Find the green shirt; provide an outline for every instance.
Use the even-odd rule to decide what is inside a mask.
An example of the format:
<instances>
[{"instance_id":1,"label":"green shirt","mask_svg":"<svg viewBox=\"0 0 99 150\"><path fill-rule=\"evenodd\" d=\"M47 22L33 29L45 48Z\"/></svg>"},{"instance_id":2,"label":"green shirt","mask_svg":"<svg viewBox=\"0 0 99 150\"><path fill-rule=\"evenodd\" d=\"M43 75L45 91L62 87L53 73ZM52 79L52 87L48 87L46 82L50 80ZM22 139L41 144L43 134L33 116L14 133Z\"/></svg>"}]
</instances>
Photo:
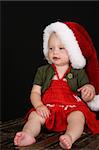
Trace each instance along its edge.
<instances>
[{"instance_id":1,"label":"green shirt","mask_svg":"<svg viewBox=\"0 0 99 150\"><path fill-rule=\"evenodd\" d=\"M46 65L39 67L36 74L34 79L34 83L32 83L40 86L41 86L41 92L43 93L49 86L53 77L55 74L55 73L52 66L49 64L47 65ZM68 84L72 91L77 92L77 89L88 83L89 83L89 81L84 69L77 69L71 68L71 69L65 77L68 83Z\"/></svg>"}]
</instances>

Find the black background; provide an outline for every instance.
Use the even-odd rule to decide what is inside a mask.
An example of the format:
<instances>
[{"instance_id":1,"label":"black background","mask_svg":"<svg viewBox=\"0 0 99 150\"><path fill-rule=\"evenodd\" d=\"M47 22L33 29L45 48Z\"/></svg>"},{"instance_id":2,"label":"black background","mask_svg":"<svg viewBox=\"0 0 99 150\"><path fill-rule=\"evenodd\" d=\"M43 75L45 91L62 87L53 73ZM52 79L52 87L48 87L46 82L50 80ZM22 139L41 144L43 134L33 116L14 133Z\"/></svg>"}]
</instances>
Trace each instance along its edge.
<instances>
[{"instance_id":1,"label":"black background","mask_svg":"<svg viewBox=\"0 0 99 150\"><path fill-rule=\"evenodd\" d=\"M2 61L2 84L1 88L2 96L1 95L2 101L2 121L13 119L24 116L25 114L31 106L29 97L32 86L34 75L37 67L45 63L43 56L42 49L42 45L43 41L42 38L43 30L45 26L53 22L58 21L74 21L79 23L83 25L87 30L92 38L95 47L97 52L97 56L99 56L99 18L99 2L95 1L87 1L89 2L84 1L80 2L81 1L73 1L67 2L69 1L41 2L36 2L30 1L28 2L24 1L20 2L2 2L2 11L1 15L2 19Z\"/></svg>"}]
</instances>

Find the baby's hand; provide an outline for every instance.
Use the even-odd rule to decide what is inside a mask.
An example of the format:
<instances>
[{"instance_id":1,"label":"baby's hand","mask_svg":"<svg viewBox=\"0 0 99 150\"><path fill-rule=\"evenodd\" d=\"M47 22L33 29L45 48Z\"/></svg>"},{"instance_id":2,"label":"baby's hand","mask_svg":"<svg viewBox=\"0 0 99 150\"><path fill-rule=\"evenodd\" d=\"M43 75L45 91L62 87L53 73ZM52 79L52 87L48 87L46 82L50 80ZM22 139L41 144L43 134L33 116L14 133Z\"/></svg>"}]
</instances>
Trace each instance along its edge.
<instances>
[{"instance_id":1,"label":"baby's hand","mask_svg":"<svg viewBox=\"0 0 99 150\"><path fill-rule=\"evenodd\" d=\"M36 112L41 116L46 119L47 118L49 117L50 113L49 109L44 105L41 105L36 108Z\"/></svg>"},{"instance_id":2,"label":"baby's hand","mask_svg":"<svg viewBox=\"0 0 99 150\"><path fill-rule=\"evenodd\" d=\"M78 92L81 92L82 99L86 102L88 102L92 100L94 98L95 94L95 90L94 86L90 84L87 84L78 89Z\"/></svg>"}]
</instances>

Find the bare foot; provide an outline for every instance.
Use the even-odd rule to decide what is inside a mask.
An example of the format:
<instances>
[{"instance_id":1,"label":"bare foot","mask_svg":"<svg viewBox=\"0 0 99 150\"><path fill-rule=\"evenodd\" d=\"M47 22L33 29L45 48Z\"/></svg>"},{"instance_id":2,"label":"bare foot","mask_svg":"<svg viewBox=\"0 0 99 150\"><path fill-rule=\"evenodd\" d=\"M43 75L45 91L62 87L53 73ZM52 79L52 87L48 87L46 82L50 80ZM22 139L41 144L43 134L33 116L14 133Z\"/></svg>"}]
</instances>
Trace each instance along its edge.
<instances>
[{"instance_id":1,"label":"bare foot","mask_svg":"<svg viewBox=\"0 0 99 150\"><path fill-rule=\"evenodd\" d=\"M27 146L32 144L36 142L35 138L28 134L28 133L22 131L17 133L16 134L16 135L14 139L14 144L18 146Z\"/></svg>"},{"instance_id":2,"label":"bare foot","mask_svg":"<svg viewBox=\"0 0 99 150\"><path fill-rule=\"evenodd\" d=\"M72 139L70 135L68 134L63 134L65 135L61 135L59 139L60 139L60 145L63 149L67 150L65 149L70 149L72 146Z\"/></svg>"}]
</instances>

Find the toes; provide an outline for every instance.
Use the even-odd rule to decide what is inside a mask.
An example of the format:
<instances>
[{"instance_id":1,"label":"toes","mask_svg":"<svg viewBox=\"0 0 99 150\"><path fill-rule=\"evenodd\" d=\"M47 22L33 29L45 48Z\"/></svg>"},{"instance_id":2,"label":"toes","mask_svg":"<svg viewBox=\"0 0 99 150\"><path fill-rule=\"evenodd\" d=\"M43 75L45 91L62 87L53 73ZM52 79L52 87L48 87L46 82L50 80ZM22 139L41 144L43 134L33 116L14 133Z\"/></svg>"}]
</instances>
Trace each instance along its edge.
<instances>
[{"instance_id":1,"label":"toes","mask_svg":"<svg viewBox=\"0 0 99 150\"><path fill-rule=\"evenodd\" d=\"M72 145L72 143L71 138L67 135L64 135L60 136L60 140L59 138L60 142L60 146L64 149L70 149Z\"/></svg>"},{"instance_id":2,"label":"toes","mask_svg":"<svg viewBox=\"0 0 99 150\"><path fill-rule=\"evenodd\" d=\"M17 145L19 144L18 139L18 137L15 137L14 140L14 144Z\"/></svg>"},{"instance_id":3,"label":"toes","mask_svg":"<svg viewBox=\"0 0 99 150\"><path fill-rule=\"evenodd\" d=\"M22 134L21 132L17 132L19 133L15 133L17 134L15 135L19 137L23 135Z\"/></svg>"},{"instance_id":4,"label":"toes","mask_svg":"<svg viewBox=\"0 0 99 150\"><path fill-rule=\"evenodd\" d=\"M65 145L65 143L67 147L70 147L70 144L68 140L64 138L62 143Z\"/></svg>"},{"instance_id":5,"label":"toes","mask_svg":"<svg viewBox=\"0 0 99 150\"><path fill-rule=\"evenodd\" d=\"M17 141L18 137L16 135L14 139L14 144L17 145Z\"/></svg>"},{"instance_id":6,"label":"toes","mask_svg":"<svg viewBox=\"0 0 99 150\"><path fill-rule=\"evenodd\" d=\"M36 142L36 139L34 138L30 135L24 132L20 132L16 133L14 140L14 144L17 146L25 146L33 144Z\"/></svg>"},{"instance_id":7,"label":"toes","mask_svg":"<svg viewBox=\"0 0 99 150\"><path fill-rule=\"evenodd\" d=\"M17 133L16 134L14 140L14 144L17 145L19 145L19 141L21 136L22 138L22 134L23 133L19 132Z\"/></svg>"},{"instance_id":8,"label":"toes","mask_svg":"<svg viewBox=\"0 0 99 150\"><path fill-rule=\"evenodd\" d=\"M17 145L17 141L18 140L14 139L14 145Z\"/></svg>"},{"instance_id":9,"label":"toes","mask_svg":"<svg viewBox=\"0 0 99 150\"><path fill-rule=\"evenodd\" d=\"M72 147L67 143L64 143L66 144L59 142L61 143L59 143L62 148L66 150L67 148L68 150Z\"/></svg>"}]
</instances>

